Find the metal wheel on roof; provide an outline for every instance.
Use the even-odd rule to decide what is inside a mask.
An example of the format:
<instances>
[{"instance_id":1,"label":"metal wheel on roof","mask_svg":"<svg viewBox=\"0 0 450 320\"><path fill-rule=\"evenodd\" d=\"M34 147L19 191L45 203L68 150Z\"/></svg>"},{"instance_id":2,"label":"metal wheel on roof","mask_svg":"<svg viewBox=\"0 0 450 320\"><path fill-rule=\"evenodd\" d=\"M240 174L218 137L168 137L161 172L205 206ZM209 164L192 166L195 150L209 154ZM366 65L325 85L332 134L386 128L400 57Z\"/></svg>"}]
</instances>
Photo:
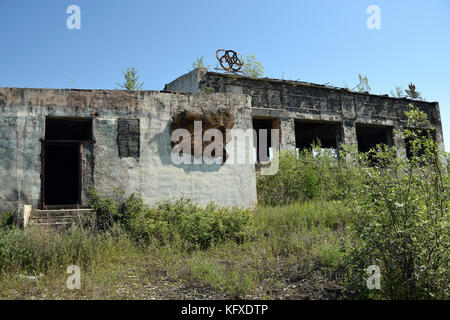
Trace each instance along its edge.
<instances>
[{"instance_id":1,"label":"metal wheel on roof","mask_svg":"<svg viewBox=\"0 0 450 320\"><path fill-rule=\"evenodd\" d=\"M243 60L241 55L238 53L232 50L218 49L216 52L216 57L223 70L231 72L236 73L240 70L243 64Z\"/></svg>"}]
</instances>

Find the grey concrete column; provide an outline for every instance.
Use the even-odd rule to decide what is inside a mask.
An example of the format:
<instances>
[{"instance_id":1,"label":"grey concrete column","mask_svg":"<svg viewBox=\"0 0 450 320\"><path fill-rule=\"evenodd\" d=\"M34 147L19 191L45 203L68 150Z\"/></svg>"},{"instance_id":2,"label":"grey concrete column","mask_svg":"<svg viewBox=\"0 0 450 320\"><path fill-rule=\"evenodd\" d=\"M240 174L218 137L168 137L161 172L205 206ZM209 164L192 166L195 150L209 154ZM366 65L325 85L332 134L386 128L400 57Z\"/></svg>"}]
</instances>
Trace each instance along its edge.
<instances>
[{"instance_id":1,"label":"grey concrete column","mask_svg":"<svg viewBox=\"0 0 450 320\"><path fill-rule=\"evenodd\" d=\"M403 130L402 126L398 125L396 125L394 129L393 134L394 145L397 149L397 157L402 158L406 158L406 146L404 137L403 133L402 129Z\"/></svg>"},{"instance_id":2,"label":"grey concrete column","mask_svg":"<svg viewBox=\"0 0 450 320\"><path fill-rule=\"evenodd\" d=\"M437 143L439 148L442 152L445 151L443 135L442 129L442 125L441 121L439 104L437 101L435 104L436 112L436 116L435 135L436 141Z\"/></svg>"},{"instance_id":3,"label":"grey concrete column","mask_svg":"<svg viewBox=\"0 0 450 320\"><path fill-rule=\"evenodd\" d=\"M357 149L357 139L355 122L352 120L344 120L342 123L342 143L346 145L351 145L356 147Z\"/></svg>"},{"instance_id":4,"label":"grey concrete column","mask_svg":"<svg viewBox=\"0 0 450 320\"><path fill-rule=\"evenodd\" d=\"M435 131L436 139L438 146L441 151L445 151L444 141L443 136L442 128L441 124L439 124L435 126Z\"/></svg>"},{"instance_id":5,"label":"grey concrete column","mask_svg":"<svg viewBox=\"0 0 450 320\"><path fill-rule=\"evenodd\" d=\"M281 118L280 121L280 128L281 134L280 149L283 150L290 150L294 152L295 152L295 122L293 118Z\"/></svg>"}]
</instances>

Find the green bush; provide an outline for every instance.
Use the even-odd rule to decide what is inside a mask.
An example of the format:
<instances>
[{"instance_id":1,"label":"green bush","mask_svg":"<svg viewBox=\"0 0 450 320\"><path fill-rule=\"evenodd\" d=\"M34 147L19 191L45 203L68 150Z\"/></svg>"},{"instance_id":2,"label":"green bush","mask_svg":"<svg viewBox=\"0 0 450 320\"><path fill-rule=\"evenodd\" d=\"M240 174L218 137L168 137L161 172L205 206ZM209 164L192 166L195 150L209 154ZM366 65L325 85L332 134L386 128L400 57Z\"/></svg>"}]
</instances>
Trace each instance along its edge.
<instances>
[{"instance_id":1,"label":"green bush","mask_svg":"<svg viewBox=\"0 0 450 320\"><path fill-rule=\"evenodd\" d=\"M111 228L115 224L122 218L116 204L112 199L102 197L97 193L95 189L91 188L88 193L89 204L91 208L95 210L96 214L96 222L99 229L104 230Z\"/></svg>"},{"instance_id":2,"label":"green bush","mask_svg":"<svg viewBox=\"0 0 450 320\"><path fill-rule=\"evenodd\" d=\"M259 176L257 181L258 203L264 205L268 205L275 206L295 203L313 199L332 200L341 200L346 198L348 193L360 183L357 178L355 167L345 161L339 161L328 152L323 152L317 144L310 149L305 149L300 152L298 158L293 152L287 151L283 151L279 153L280 159L278 172L274 175L269 175ZM340 156L344 158L345 154ZM344 153L345 149L340 152Z\"/></svg>"},{"instance_id":3,"label":"green bush","mask_svg":"<svg viewBox=\"0 0 450 320\"><path fill-rule=\"evenodd\" d=\"M402 134L411 141L411 159L397 157L395 148L383 147L379 146L366 155L365 164L360 172L361 187L348 198L348 206L352 212L350 225L355 245L348 251L348 258L349 271L346 285L363 298L402 299L448 299L450 295L449 287L450 243L450 176L441 160L443 155L429 133L425 135L416 135L410 130L403 130ZM366 283L367 275L364 271L371 265L377 265L381 271L381 290L368 290ZM411 126L426 125L426 114L411 106L407 114Z\"/></svg>"},{"instance_id":4,"label":"green bush","mask_svg":"<svg viewBox=\"0 0 450 320\"><path fill-rule=\"evenodd\" d=\"M101 197L94 189L90 191L90 204L97 212L99 219L109 223L101 223L102 227L108 227L115 223L121 226L135 239L144 243L156 242L163 245L168 244L180 244L188 248L205 248L226 240L232 240L239 243L243 241L252 223L250 211L236 208L225 208L210 204L204 208L193 204L190 200L184 199L159 203L154 207L150 207L144 204L143 199L133 194L126 198L119 199L115 201Z\"/></svg>"},{"instance_id":5,"label":"green bush","mask_svg":"<svg viewBox=\"0 0 450 320\"><path fill-rule=\"evenodd\" d=\"M14 221L14 213L11 211L6 211L8 212L4 212L0 217L0 229L3 228L11 227L13 225Z\"/></svg>"}]
</instances>

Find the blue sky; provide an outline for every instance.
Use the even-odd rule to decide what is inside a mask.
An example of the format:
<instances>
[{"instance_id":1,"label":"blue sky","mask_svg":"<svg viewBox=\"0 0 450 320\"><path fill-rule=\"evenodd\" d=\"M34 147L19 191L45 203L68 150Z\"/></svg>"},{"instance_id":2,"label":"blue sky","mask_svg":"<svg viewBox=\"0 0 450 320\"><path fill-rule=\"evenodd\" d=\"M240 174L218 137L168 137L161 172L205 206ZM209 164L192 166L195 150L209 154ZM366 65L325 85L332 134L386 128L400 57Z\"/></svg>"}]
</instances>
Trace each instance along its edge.
<instances>
[{"instance_id":1,"label":"blue sky","mask_svg":"<svg viewBox=\"0 0 450 320\"><path fill-rule=\"evenodd\" d=\"M203 55L207 64L216 67L215 51L220 48L238 50L244 57L252 53L264 66L266 76L319 83L353 87L357 84L357 73L367 75L373 94L388 94L397 84L406 88L411 81L426 99L440 103L446 150L450 150L450 0L369 0L310 0L167 0L161 1L139 0L0 0L0 87L87 88L115 89L115 83L122 80L121 70L134 65L144 83L144 89L161 90L164 85L190 69L195 58ZM81 7L81 30L69 30L66 26L66 8L73 4ZM365 26L369 15L365 11L370 4L381 8L381 30L370 30Z\"/></svg>"}]
</instances>

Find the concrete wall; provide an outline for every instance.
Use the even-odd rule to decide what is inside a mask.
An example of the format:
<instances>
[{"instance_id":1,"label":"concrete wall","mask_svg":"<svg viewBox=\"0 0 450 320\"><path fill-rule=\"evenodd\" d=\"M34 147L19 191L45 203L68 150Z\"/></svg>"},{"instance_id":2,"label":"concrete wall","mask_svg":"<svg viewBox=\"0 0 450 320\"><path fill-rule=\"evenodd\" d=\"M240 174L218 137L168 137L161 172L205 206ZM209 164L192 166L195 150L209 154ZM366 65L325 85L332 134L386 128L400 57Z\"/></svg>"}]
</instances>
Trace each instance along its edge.
<instances>
[{"instance_id":1,"label":"concrete wall","mask_svg":"<svg viewBox=\"0 0 450 320\"><path fill-rule=\"evenodd\" d=\"M412 103L427 113L428 117L436 131L436 137L441 149L444 150L442 130L438 103L433 103L403 99L397 99L389 97L353 92L343 89L327 87L313 84L272 79L250 79L246 77L209 72L205 74L200 74L200 80L199 84L200 90L205 87L212 88L213 92L240 92L252 96L252 116L258 116L275 117L283 119L311 120L320 121L337 121L342 123L342 143L357 145L355 124L360 123L401 128L407 126L404 112L408 104ZM289 123L285 121L286 132L281 131L282 148L288 149L295 147L295 140L285 136L290 136ZM397 138L396 142L398 149L404 148L404 143Z\"/></svg>"},{"instance_id":2,"label":"concrete wall","mask_svg":"<svg viewBox=\"0 0 450 320\"><path fill-rule=\"evenodd\" d=\"M195 69L190 72L179 77L165 86L164 90L169 91L174 91L195 92L199 92L199 83L200 79L205 72L199 69Z\"/></svg>"},{"instance_id":3,"label":"concrete wall","mask_svg":"<svg viewBox=\"0 0 450 320\"><path fill-rule=\"evenodd\" d=\"M392 127L398 129L406 126L406 118L403 113L410 102L426 112L436 133L436 138L441 149L444 150L442 130L439 106L437 102L425 102L354 92L344 89L303 82L272 79L254 79L238 75L209 72L199 72L195 70L188 74L190 79L196 79L192 72L197 72L199 81L198 86L180 84L185 78L181 77L176 80L176 85L166 85L173 90L178 90L178 88L198 87L198 91L206 91L205 88L213 92L227 92L249 94L252 98L252 116L277 118L281 119L281 148L286 149L295 148L295 137L292 136L294 120L331 121L341 123L341 143L357 145L355 124L360 123ZM395 139L394 143L400 150L404 149L403 139Z\"/></svg>"},{"instance_id":4,"label":"concrete wall","mask_svg":"<svg viewBox=\"0 0 450 320\"><path fill-rule=\"evenodd\" d=\"M231 109L235 117L235 128L251 128L250 96L227 94L199 94L165 93L154 91L129 92L116 90L64 90L0 88L0 212L17 208L17 204L31 204L35 208L41 204L41 146L40 139L45 139L45 121L47 116L84 117L93 117L93 144L83 144L82 149L83 186L82 199L86 204L86 192L90 186L94 186L101 192L107 195L113 195L114 188L119 187L124 189L127 193L134 192L141 196L150 204L171 198L187 197L200 204L204 205L212 201L220 205L250 207L256 205L256 186L254 164L196 165L174 165L171 160L170 127L172 117L175 113L191 110L210 110ZM117 134L118 119L139 119L140 131L140 157L119 157Z\"/></svg>"}]
</instances>

